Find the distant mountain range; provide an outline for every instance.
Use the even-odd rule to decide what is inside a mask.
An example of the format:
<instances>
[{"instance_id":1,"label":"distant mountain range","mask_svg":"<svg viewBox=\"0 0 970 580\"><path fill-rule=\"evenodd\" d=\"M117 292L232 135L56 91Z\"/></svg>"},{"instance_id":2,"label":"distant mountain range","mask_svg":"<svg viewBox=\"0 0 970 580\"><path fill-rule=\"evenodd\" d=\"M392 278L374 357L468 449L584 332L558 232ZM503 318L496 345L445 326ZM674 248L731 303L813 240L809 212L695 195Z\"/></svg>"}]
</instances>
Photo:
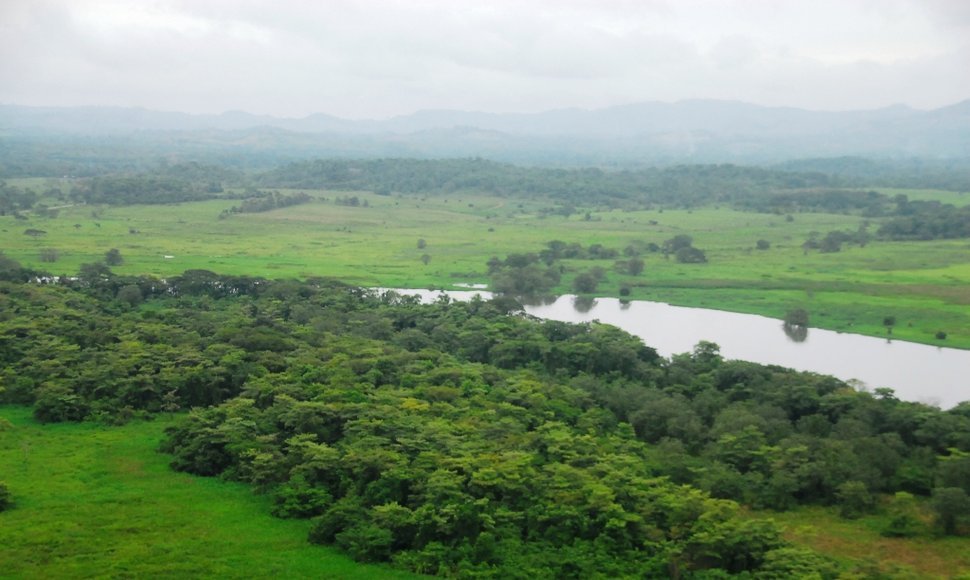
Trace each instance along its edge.
<instances>
[{"instance_id":1,"label":"distant mountain range","mask_svg":"<svg viewBox=\"0 0 970 580\"><path fill-rule=\"evenodd\" d=\"M170 141L177 135L179 141L231 147L280 146L293 153L374 156L480 156L512 161L595 164L641 162L774 162L807 157L862 156L882 158L970 159L970 100L927 112L900 105L865 111L828 112L761 106L731 101L690 100L673 103L649 102L593 110L565 109L529 114L502 114L433 109L384 120L347 120L319 113L302 118L280 118L233 111L217 115L197 115L132 108L98 107L52 108L0 105L0 137L83 136Z\"/></svg>"}]
</instances>

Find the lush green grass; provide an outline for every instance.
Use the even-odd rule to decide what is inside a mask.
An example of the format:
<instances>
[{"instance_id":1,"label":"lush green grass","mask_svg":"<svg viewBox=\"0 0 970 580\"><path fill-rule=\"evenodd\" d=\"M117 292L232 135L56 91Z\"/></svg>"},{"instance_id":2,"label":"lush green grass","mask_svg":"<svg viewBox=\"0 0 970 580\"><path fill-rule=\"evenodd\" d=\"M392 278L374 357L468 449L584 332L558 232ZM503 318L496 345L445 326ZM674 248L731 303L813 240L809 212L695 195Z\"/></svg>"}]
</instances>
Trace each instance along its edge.
<instances>
[{"instance_id":1,"label":"lush green grass","mask_svg":"<svg viewBox=\"0 0 970 580\"><path fill-rule=\"evenodd\" d=\"M0 577L58 578L89 577L252 577L401 578L410 576L384 567L360 565L334 550L307 543L308 522L271 518L267 498L253 495L248 486L173 472L167 467L168 458L156 451L163 430L173 419L160 418L152 422L135 422L118 428L91 424L38 425L31 419L29 408L0 407L0 479L8 482L16 507L0 514Z\"/></svg>"},{"instance_id":2,"label":"lush green grass","mask_svg":"<svg viewBox=\"0 0 970 580\"><path fill-rule=\"evenodd\" d=\"M845 520L837 515L835 508L803 507L788 512L754 513L758 517L770 517L780 524L787 539L849 564L867 564L874 569L894 570L902 576L920 579L970 577L970 537L936 537L929 534L910 538L884 538L879 532L886 526L888 516L874 515L855 520Z\"/></svg>"},{"instance_id":3,"label":"lush green grass","mask_svg":"<svg viewBox=\"0 0 970 580\"><path fill-rule=\"evenodd\" d=\"M695 210L593 212L587 221L583 211L568 218L541 215L539 210L552 204L464 194L426 198L319 192L317 202L259 214L241 214L219 221L218 214L239 201L221 200L165 206L107 207L95 219L90 206L65 207L56 219L15 220L11 217L0 217L0 246L11 256L27 264L72 274L83 263L100 259L108 248L117 247L127 260L118 273L170 275L194 268L275 278L331 276L362 285L401 287L449 286L461 282L487 283L485 263L492 255L539 250L552 239L621 248L635 240L658 243L678 234L690 234L709 257L708 264L684 265L655 254L645 255L646 271L635 278L610 273L597 293L617 296L623 283L632 286L632 297L781 317L789 308L808 308L815 327L885 336L884 317L895 316L894 338L970 349L970 241L874 242L863 248L849 247L838 253L803 252L801 245L811 232L857 229L864 220L853 215L797 214L792 223L777 215L738 212L714 207ZM568 292L574 274L595 265L611 270L613 261L573 261L557 291ZM331 201L338 195L358 195L369 207L340 206ZM41 249L60 249L60 260L52 265L38 262ZM959 197L959 193L906 191L912 198ZM27 227L45 230L48 234L35 240L22 234ZM768 251L753 249L759 238L772 243ZM949 335L944 342L933 337L940 329ZM427 240L426 249L417 249L418 238ZM425 252L432 258L427 266L420 261Z\"/></svg>"}]
</instances>

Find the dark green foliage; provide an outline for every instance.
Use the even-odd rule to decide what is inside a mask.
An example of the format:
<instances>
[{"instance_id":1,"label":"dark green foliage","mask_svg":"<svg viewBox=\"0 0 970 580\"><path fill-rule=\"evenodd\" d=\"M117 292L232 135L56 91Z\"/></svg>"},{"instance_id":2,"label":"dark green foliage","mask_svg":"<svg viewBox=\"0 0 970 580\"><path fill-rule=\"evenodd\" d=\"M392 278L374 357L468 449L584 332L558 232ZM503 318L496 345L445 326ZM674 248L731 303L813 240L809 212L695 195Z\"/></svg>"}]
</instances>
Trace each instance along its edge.
<instances>
[{"instance_id":1,"label":"dark green foliage","mask_svg":"<svg viewBox=\"0 0 970 580\"><path fill-rule=\"evenodd\" d=\"M124 260L119 250L115 248L112 248L105 253L104 261L106 265L111 266L118 266L123 264Z\"/></svg>"},{"instance_id":2,"label":"dark green foliage","mask_svg":"<svg viewBox=\"0 0 970 580\"><path fill-rule=\"evenodd\" d=\"M807 549L794 547L783 547L769 551L765 555L763 565L756 575L757 579L772 580L787 580L793 578L818 578L824 580L834 580L841 576L839 566L833 561Z\"/></svg>"},{"instance_id":3,"label":"dark green foliage","mask_svg":"<svg viewBox=\"0 0 970 580\"><path fill-rule=\"evenodd\" d=\"M529 254L510 254L504 261L494 257L488 262L489 274L492 280L491 287L495 292L515 296L537 296L548 292L560 282L559 268L544 267L539 264L539 257L535 254Z\"/></svg>"},{"instance_id":4,"label":"dark green foliage","mask_svg":"<svg viewBox=\"0 0 970 580\"><path fill-rule=\"evenodd\" d=\"M936 523L944 535L953 535L961 532L970 533L970 497L965 490L959 487L950 487L933 489L932 505L936 514Z\"/></svg>"},{"instance_id":5,"label":"dark green foliage","mask_svg":"<svg viewBox=\"0 0 970 580\"><path fill-rule=\"evenodd\" d=\"M13 504L12 495L6 483L0 480L0 513L10 508Z\"/></svg>"},{"instance_id":6,"label":"dark green foliage","mask_svg":"<svg viewBox=\"0 0 970 580\"><path fill-rule=\"evenodd\" d=\"M827 186L830 178L821 174L795 174L758 168L729 165L696 165L609 172L593 168L569 170L514 166L480 159L452 159L430 160L399 159L357 160L320 159L292 163L259 175L256 180L260 185L272 187L367 191L390 193L450 194L463 191L530 197L545 197L556 191L556 200L565 205L587 205L592 202L607 205L647 205L653 203L665 203L680 207L692 207L700 204L751 198L753 191L763 195L778 188Z\"/></svg>"},{"instance_id":7,"label":"dark green foliage","mask_svg":"<svg viewBox=\"0 0 970 580\"><path fill-rule=\"evenodd\" d=\"M0 216L5 216L9 214L16 214L17 212L30 210L38 200L39 196L32 190L9 185L4 181L0 180Z\"/></svg>"},{"instance_id":8,"label":"dark green foliage","mask_svg":"<svg viewBox=\"0 0 970 580\"><path fill-rule=\"evenodd\" d=\"M705 263L707 260L705 252L692 246L682 247L675 252L675 257L678 263L683 263L693 264L698 263Z\"/></svg>"},{"instance_id":9,"label":"dark green foliage","mask_svg":"<svg viewBox=\"0 0 970 580\"><path fill-rule=\"evenodd\" d=\"M139 305L143 299L142 290L138 285L130 284L120 288L117 293L116 298L121 302L133 307Z\"/></svg>"},{"instance_id":10,"label":"dark green foliage","mask_svg":"<svg viewBox=\"0 0 970 580\"><path fill-rule=\"evenodd\" d=\"M595 292L599 281L596 276L589 272L583 272L576 276L573 282L573 289L578 293L590 293Z\"/></svg>"},{"instance_id":11,"label":"dark green foliage","mask_svg":"<svg viewBox=\"0 0 970 580\"><path fill-rule=\"evenodd\" d=\"M632 259L616 262L615 267L620 272L627 275L636 276L643 272L646 263L641 258L630 258Z\"/></svg>"},{"instance_id":12,"label":"dark green foliage","mask_svg":"<svg viewBox=\"0 0 970 580\"><path fill-rule=\"evenodd\" d=\"M152 204L194 201L212 198L215 194L208 192L205 188L182 179L158 176L136 175L132 176L109 176L93 178L77 183L72 190L71 196L74 200L92 204L120 205L142 203Z\"/></svg>"},{"instance_id":13,"label":"dark green foliage","mask_svg":"<svg viewBox=\"0 0 970 580\"><path fill-rule=\"evenodd\" d=\"M307 194L302 192L291 194L282 194L277 191L268 192L264 192L253 189L248 189L245 193L246 197L240 206L236 206L224 211L221 217L225 217L230 214L239 213L259 213L292 206L309 203L313 199Z\"/></svg>"},{"instance_id":14,"label":"dark green foliage","mask_svg":"<svg viewBox=\"0 0 970 580\"><path fill-rule=\"evenodd\" d=\"M918 509L911 494L904 492L897 492L889 509L890 518L888 524L882 531L882 535L889 537L909 537L914 536L921 532L923 528L918 516Z\"/></svg>"},{"instance_id":15,"label":"dark green foliage","mask_svg":"<svg viewBox=\"0 0 970 580\"><path fill-rule=\"evenodd\" d=\"M276 516L314 518L310 540L339 545L360 561L389 561L418 572L562 577L691 575L735 573L774 574L816 566L821 577L830 577L830 562L799 552L785 563L786 545L773 525L737 515L737 502L779 510L806 503L837 504L851 516L869 508L872 494L961 487L970 445L970 413L961 407L948 411L897 400L890 391L858 392L832 378L721 358L717 345L701 342L693 351L665 360L628 333L600 324L574 325L507 315L521 309L513 299L422 305L414 298L374 293L328 281L278 282L189 271L168 280L121 277L94 267L63 287L0 282L0 401L36 401L35 414L44 421L89 420L121 421L136 415L197 407L169 432L163 447L176 469L247 482L270 497ZM889 534L910 535L923 530L912 500L902 493L891 507ZM543 267L537 255L519 254L494 263L495 271ZM119 298L136 288L147 304L137 308Z\"/></svg>"},{"instance_id":16,"label":"dark green foliage","mask_svg":"<svg viewBox=\"0 0 970 580\"><path fill-rule=\"evenodd\" d=\"M857 518L873 510L875 506L875 501L864 483L859 481L848 481L838 486L836 494L841 516L848 519L852 519Z\"/></svg>"},{"instance_id":17,"label":"dark green foliage","mask_svg":"<svg viewBox=\"0 0 970 580\"><path fill-rule=\"evenodd\" d=\"M55 249L50 248L46 248L40 251L40 261L46 263L52 263L57 262L60 256L59 251Z\"/></svg>"},{"instance_id":18,"label":"dark green foliage","mask_svg":"<svg viewBox=\"0 0 970 580\"><path fill-rule=\"evenodd\" d=\"M878 232L880 236L896 240L919 240L965 238L970 237L970 205L959 208L935 201L909 201L904 194L896 198L896 217L882 226Z\"/></svg>"},{"instance_id":19,"label":"dark green foliage","mask_svg":"<svg viewBox=\"0 0 970 580\"><path fill-rule=\"evenodd\" d=\"M799 326L807 326L809 323L809 314L805 309L799 308L790 310L785 314L784 322L786 325Z\"/></svg>"}]
</instances>

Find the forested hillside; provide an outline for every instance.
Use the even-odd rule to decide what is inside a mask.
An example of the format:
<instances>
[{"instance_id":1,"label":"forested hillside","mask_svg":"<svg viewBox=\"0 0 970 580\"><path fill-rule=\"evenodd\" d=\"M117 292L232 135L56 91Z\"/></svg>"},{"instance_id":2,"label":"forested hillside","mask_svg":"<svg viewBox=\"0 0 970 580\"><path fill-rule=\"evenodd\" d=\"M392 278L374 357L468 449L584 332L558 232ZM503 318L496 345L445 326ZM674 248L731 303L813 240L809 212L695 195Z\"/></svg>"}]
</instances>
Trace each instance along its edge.
<instances>
[{"instance_id":1,"label":"forested hillside","mask_svg":"<svg viewBox=\"0 0 970 580\"><path fill-rule=\"evenodd\" d=\"M31 404L40 421L116 421L193 409L163 443L176 469L246 482L271 497L278 517L315 518L309 541L335 544L360 561L388 561L413 571L445 575L509 577L677 576L747 573L770 579L812 572L829 579L852 567L787 543L774 523L744 515L741 505L782 510L805 504L836 505L850 518L881 509L890 512L884 534L967 533L970 513L970 410L966 403L948 411L898 400L889 392L861 393L833 378L721 359L716 345L701 343L691 352L665 360L635 338L609 326L541 322L524 316L514 299L421 305L416 299L369 292L330 281L280 282L191 271L167 280L115 276L105 268L86 268L78 279L51 286L22 283L32 275L5 259L0 284L0 402ZM911 496L931 498L938 515L926 521L912 509Z\"/></svg>"}]
</instances>

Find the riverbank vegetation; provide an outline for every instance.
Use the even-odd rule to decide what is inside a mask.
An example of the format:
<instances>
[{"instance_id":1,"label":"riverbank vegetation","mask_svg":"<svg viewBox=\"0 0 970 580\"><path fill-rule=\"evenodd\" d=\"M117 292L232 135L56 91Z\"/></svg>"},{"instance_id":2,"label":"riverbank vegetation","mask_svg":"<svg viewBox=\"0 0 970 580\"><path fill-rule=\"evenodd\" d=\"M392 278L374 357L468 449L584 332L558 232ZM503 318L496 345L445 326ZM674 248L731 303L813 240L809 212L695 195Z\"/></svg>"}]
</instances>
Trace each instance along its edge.
<instances>
[{"instance_id":1,"label":"riverbank vegetation","mask_svg":"<svg viewBox=\"0 0 970 580\"><path fill-rule=\"evenodd\" d=\"M92 434L104 433L93 424L150 425L156 441L166 426L161 445L178 471L248 484L259 495L254 504L282 519L311 520L298 529L312 542L334 545L359 562L387 562L413 572L489 577L587 577L591 574L673 576L749 573L757 577L783 577L811 570L828 579L842 572L869 574L866 562L810 550L789 530L742 507L783 512L815 507L836 510L846 519L880 516L878 532L888 537L962 536L970 532L967 477L970 460L970 416L965 403L949 411L897 400L890 391L860 392L833 378L720 358L716 345L705 343L668 361L623 331L600 324L577 325L528 319L513 299L422 305L412 298L369 292L328 280L282 281L191 271L165 279L117 276L106 268L87 267L79 278L54 287L13 281L0 283L0 403L32 405L34 419L49 423L84 421ZM11 515L40 504L25 475L10 470ZM21 447L4 433L4 461L20 461ZM9 280L30 278L7 258L4 273ZM10 418L14 429L29 428L18 410ZM193 410L171 423L171 413Z\"/></svg>"}]
</instances>

